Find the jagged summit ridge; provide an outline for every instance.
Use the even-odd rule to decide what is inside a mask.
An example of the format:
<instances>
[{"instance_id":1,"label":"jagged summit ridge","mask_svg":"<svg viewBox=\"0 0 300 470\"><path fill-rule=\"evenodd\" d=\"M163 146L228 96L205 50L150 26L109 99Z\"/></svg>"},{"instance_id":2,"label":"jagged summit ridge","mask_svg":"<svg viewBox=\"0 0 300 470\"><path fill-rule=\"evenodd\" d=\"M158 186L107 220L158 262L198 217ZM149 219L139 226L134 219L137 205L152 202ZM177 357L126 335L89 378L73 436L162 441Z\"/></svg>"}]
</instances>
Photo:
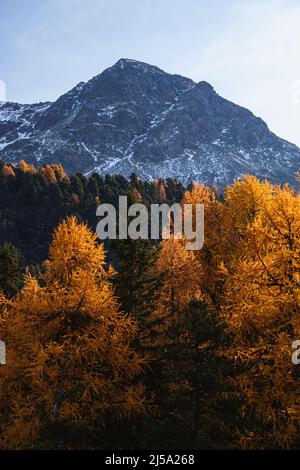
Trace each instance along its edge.
<instances>
[{"instance_id":1,"label":"jagged summit ridge","mask_svg":"<svg viewBox=\"0 0 300 470\"><path fill-rule=\"evenodd\" d=\"M182 76L169 74L155 66L131 59L122 58L105 71L86 82L81 82L53 103L42 103L31 105L22 105L15 103L5 103L0 106L0 159L15 163L22 158L37 165L52 162L61 162L68 172L80 171L88 174L93 172L106 173L120 173L127 177L134 172L149 180L158 177L175 177L186 183L195 180L210 184L224 185L246 173L250 173L277 183L288 182L295 184L300 158L300 148L274 135L263 120L257 117L250 111L219 96L212 86L205 81L195 82Z\"/></svg>"}]
</instances>

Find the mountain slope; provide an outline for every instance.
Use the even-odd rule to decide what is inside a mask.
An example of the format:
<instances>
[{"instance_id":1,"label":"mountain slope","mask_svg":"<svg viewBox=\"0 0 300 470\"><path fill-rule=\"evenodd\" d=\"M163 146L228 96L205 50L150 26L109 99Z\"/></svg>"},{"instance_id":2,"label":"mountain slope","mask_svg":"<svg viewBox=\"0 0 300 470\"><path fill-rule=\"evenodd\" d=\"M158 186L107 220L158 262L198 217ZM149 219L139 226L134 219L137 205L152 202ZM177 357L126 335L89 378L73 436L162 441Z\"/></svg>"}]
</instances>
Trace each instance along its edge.
<instances>
[{"instance_id":1,"label":"mountain slope","mask_svg":"<svg viewBox=\"0 0 300 470\"><path fill-rule=\"evenodd\" d=\"M53 103L42 103L35 105L22 105L6 103L0 107L0 158L5 161L16 162L22 158L38 165L50 162L61 162L68 172L81 171L85 173L96 171L102 173L120 173L127 176L134 172L147 179L158 177L175 177L186 183L192 180L198 180L208 184L225 185L246 172L278 183L287 182L295 184L297 171L300 166L300 149L272 133L261 119L256 117L248 110L220 97L207 82L196 83L184 77L168 74L156 67L140 62L121 58L117 63L86 83L80 83Z\"/></svg>"}]
</instances>

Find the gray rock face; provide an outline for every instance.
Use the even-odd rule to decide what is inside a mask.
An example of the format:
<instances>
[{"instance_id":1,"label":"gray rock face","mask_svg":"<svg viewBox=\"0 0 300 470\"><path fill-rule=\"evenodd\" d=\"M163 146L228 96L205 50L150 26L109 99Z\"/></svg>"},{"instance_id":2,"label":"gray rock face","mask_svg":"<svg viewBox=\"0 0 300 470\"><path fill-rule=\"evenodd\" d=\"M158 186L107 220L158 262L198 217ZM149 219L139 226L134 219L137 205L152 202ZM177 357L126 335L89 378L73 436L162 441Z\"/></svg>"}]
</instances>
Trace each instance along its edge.
<instances>
[{"instance_id":1,"label":"gray rock face","mask_svg":"<svg viewBox=\"0 0 300 470\"><path fill-rule=\"evenodd\" d=\"M117 63L86 83L80 83L53 103L44 103L29 105L6 103L0 106L0 157L3 161L16 163L20 158L38 165L60 161L68 172L80 171L88 174L94 171L101 173L120 173L128 177L133 171L146 179L174 177L185 183L195 180L222 186L247 173L253 174L261 178L268 178L271 182L296 184L296 173L300 167L300 149L272 133L261 119L256 117L248 110L220 97L207 82L195 83L191 80L180 76L167 74L158 68L144 63L122 58Z\"/></svg>"}]
</instances>

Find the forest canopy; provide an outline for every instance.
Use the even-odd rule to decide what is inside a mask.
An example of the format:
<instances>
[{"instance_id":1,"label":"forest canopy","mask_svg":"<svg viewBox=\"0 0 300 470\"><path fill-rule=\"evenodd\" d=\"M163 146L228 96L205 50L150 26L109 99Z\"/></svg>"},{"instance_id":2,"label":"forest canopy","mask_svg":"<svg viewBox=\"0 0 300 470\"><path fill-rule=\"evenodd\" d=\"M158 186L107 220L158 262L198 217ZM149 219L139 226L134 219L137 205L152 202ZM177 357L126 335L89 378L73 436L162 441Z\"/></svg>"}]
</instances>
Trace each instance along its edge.
<instances>
[{"instance_id":1,"label":"forest canopy","mask_svg":"<svg viewBox=\"0 0 300 470\"><path fill-rule=\"evenodd\" d=\"M198 183L185 188L174 180L155 180L149 183L134 175L128 180L120 176L80 175L67 176L61 165L47 165L38 170L24 161L17 166L0 164L0 338L7 344L7 364L0 366L0 447L16 449L154 448L175 449L282 449L299 447L300 398L299 383L300 368L292 362L292 343L300 337L300 196L287 185L277 186L248 175L235 182L222 193ZM186 251L184 239L173 238L154 242L146 240L119 240L103 245L95 236L97 206L102 202L117 204L119 195L127 195L131 201L142 201L146 206L156 202L202 204L205 210L205 241L202 250Z\"/></svg>"}]
</instances>

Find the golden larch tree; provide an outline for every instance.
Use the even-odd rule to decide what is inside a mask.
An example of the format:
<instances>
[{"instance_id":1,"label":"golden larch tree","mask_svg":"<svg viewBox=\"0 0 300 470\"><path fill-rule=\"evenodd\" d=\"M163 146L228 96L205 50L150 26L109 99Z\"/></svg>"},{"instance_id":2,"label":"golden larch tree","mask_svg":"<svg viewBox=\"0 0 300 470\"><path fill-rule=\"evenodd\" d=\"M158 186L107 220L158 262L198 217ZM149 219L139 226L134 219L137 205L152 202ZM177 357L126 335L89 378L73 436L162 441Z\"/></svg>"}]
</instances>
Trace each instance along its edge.
<instances>
[{"instance_id":1,"label":"golden larch tree","mask_svg":"<svg viewBox=\"0 0 300 470\"><path fill-rule=\"evenodd\" d=\"M112 270L105 271L105 255L102 243L97 245L96 236L83 224L79 224L73 216L62 222L55 230L48 260L45 264L44 285L40 286L35 278L27 276L24 287L14 299L10 300L1 295L1 337L7 344L7 365L0 368L1 386L1 446L5 448L21 448L33 446L41 430L47 423L67 420L72 423L88 423L91 427L99 425L105 413L112 413L117 417L145 410L144 388L135 380L146 361L130 346L137 330L134 320L120 311L110 280Z\"/></svg>"},{"instance_id":2,"label":"golden larch tree","mask_svg":"<svg viewBox=\"0 0 300 470\"><path fill-rule=\"evenodd\" d=\"M241 414L250 423L261 422L253 429L243 430L240 434L240 443L245 447L257 448L270 447L289 447L299 432L300 410L300 395L295 366L291 363L292 342L299 338L300 330L299 312L300 308L300 287L299 283L300 261L300 198L287 186L282 188L273 186L266 182L261 183L253 177L248 177L227 190L225 201L231 211L237 236L235 247L226 263L221 263L221 271L225 277L225 289L222 308L224 315L234 339L228 351L240 371L233 381L238 388L241 401Z\"/></svg>"}]
</instances>

